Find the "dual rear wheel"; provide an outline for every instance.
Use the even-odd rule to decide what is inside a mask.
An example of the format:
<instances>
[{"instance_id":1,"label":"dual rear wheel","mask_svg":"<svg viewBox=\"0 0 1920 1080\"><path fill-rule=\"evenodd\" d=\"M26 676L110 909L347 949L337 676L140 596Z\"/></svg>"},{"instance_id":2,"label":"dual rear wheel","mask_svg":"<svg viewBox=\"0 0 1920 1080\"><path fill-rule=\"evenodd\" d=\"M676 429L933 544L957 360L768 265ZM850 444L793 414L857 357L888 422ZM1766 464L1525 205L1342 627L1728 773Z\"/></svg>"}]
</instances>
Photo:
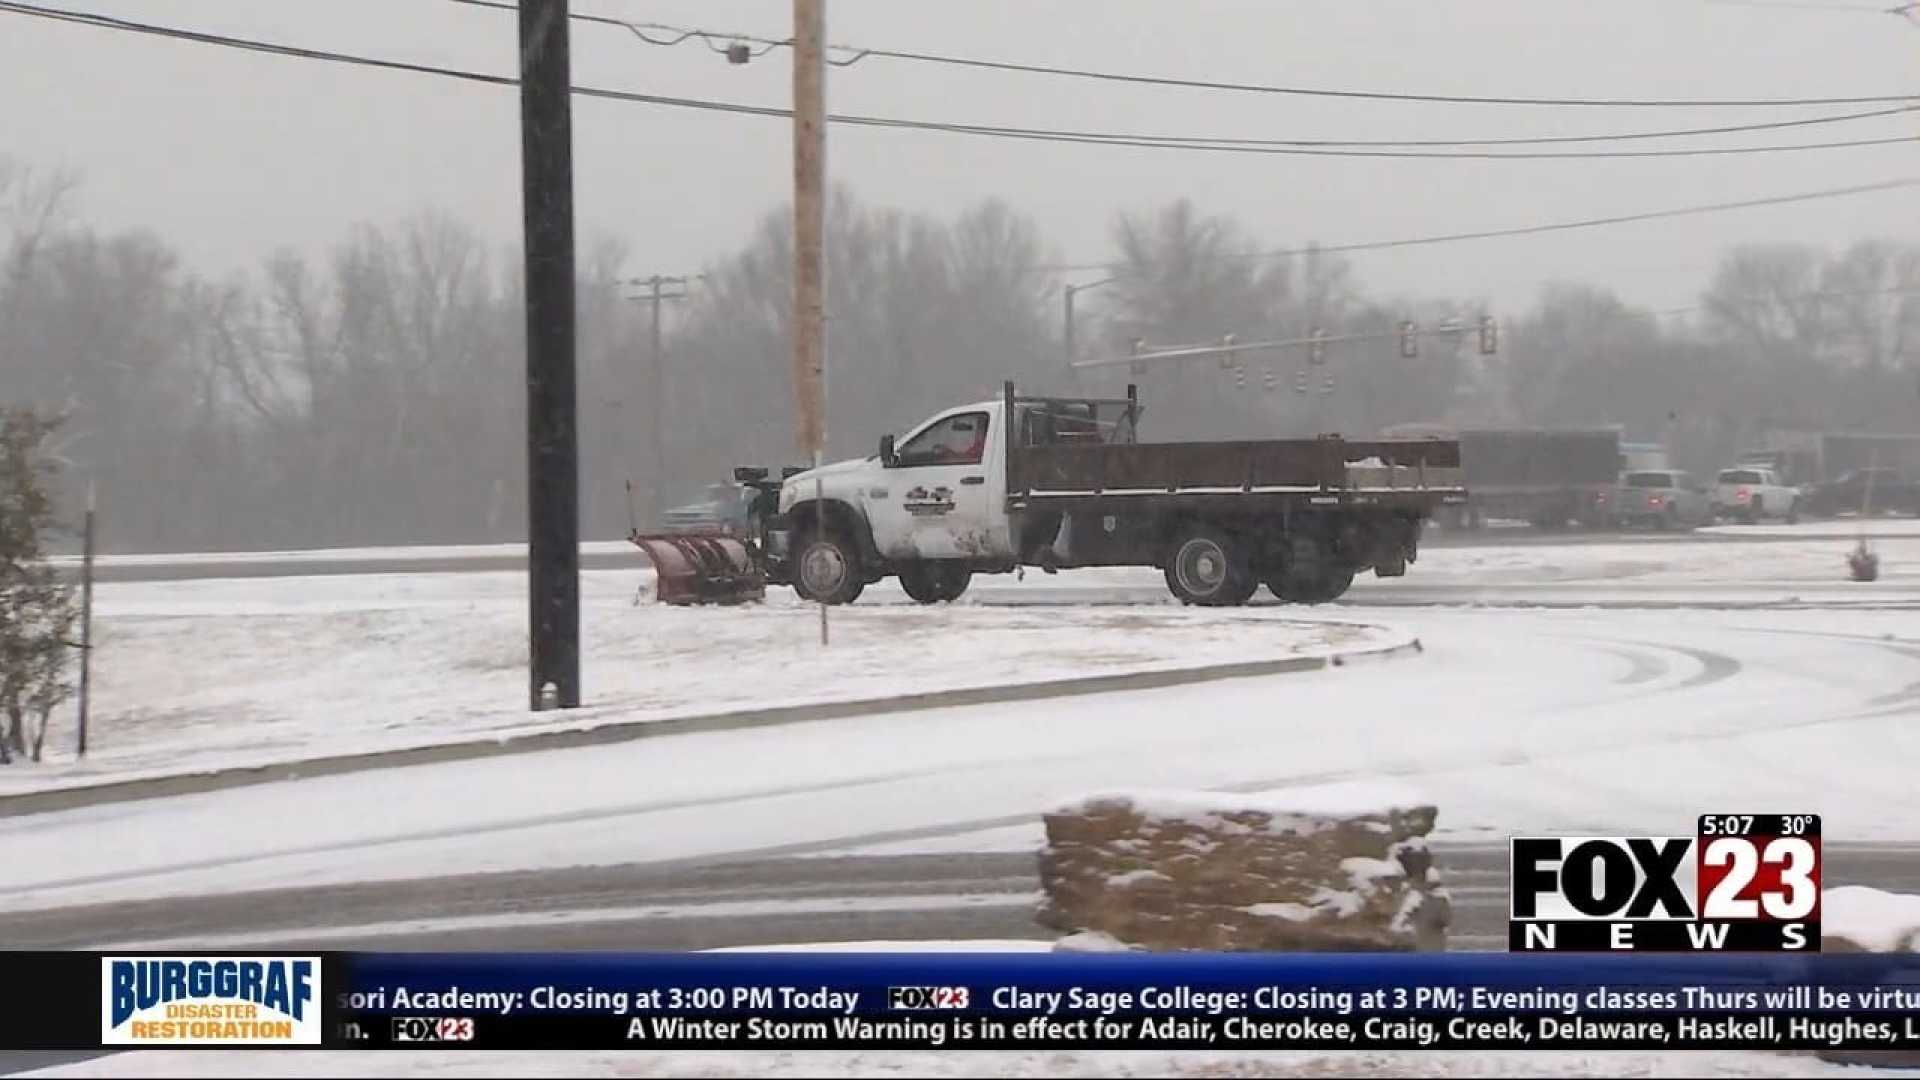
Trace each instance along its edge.
<instances>
[{"instance_id":1,"label":"dual rear wheel","mask_svg":"<svg viewBox=\"0 0 1920 1080\"><path fill-rule=\"evenodd\" d=\"M1253 569L1245 544L1214 526L1198 525L1183 532L1174 542L1164 570L1169 591L1184 603L1201 606L1233 606L1247 603L1262 582ZM1284 602L1315 604L1329 602L1346 592L1354 577L1353 568L1340 565L1327 545L1317 537L1295 537L1285 568L1269 574L1264 582L1276 598Z\"/></svg>"}]
</instances>

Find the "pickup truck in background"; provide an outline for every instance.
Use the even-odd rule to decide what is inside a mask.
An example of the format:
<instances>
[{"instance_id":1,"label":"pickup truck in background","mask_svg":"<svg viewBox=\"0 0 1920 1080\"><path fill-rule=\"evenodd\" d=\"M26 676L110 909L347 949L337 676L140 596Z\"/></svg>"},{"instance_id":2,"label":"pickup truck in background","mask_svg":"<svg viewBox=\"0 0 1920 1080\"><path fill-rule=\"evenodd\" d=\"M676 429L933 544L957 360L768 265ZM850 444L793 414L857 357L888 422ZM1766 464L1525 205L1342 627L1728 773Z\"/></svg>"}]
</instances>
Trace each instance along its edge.
<instances>
[{"instance_id":1,"label":"pickup truck in background","mask_svg":"<svg viewBox=\"0 0 1920 1080\"><path fill-rule=\"evenodd\" d=\"M1826 516L1867 512L1876 513L1883 512L1920 514L1920 484L1898 469L1886 468L1851 469L1834 480L1814 485L1807 495L1806 508L1808 513Z\"/></svg>"},{"instance_id":2,"label":"pickup truck in background","mask_svg":"<svg viewBox=\"0 0 1920 1080\"><path fill-rule=\"evenodd\" d=\"M1801 508L1801 496L1799 490L1784 483L1772 469L1744 465L1720 471L1716 478L1712 509L1715 517L1729 518L1750 524L1768 517L1780 518L1790 523L1797 522Z\"/></svg>"},{"instance_id":3,"label":"pickup truck in background","mask_svg":"<svg viewBox=\"0 0 1920 1080\"><path fill-rule=\"evenodd\" d=\"M1711 492L1698 479L1683 471L1666 469L1632 471L1623 474L1612 501L1613 520L1621 526L1641 525L1662 530L1695 528L1712 520Z\"/></svg>"},{"instance_id":4,"label":"pickup truck in background","mask_svg":"<svg viewBox=\"0 0 1920 1080\"><path fill-rule=\"evenodd\" d=\"M1187 604L1243 605L1262 583L1281 600L1317 604L1341 596L1358 572L1399 577L1416 558L1423 524L1439 506L1464 502L1458 442L1438 439L1350 441L1334 436L1296 440L1160 443L1136 441L1141 407L1131 386L1125 400L1020 397L1009 382L1000 398L945 409L898 437L883 436L876 454L768 480L764 468L736 469L736 478L763 491L762 538L753 548L769 582L792 585L802 597L834 604L851 602L871 583L895 576L912 599L927 603L958 598L976 573L1134 565L1160 568L1171 593Z\"/></svg>"}]
</instances>

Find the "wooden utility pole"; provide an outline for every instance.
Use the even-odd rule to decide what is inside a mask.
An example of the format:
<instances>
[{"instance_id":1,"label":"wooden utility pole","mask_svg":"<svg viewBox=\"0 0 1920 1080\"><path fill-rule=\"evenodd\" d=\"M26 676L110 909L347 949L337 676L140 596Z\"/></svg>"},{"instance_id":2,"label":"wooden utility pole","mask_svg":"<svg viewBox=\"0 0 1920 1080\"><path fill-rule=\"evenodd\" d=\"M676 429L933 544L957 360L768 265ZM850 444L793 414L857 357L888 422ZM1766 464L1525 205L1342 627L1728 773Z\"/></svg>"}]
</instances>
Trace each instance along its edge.
<instances>
[{"instance_id":1,"label":"wooden utility pole","mask_svg":"<svg viewBox=\"0 0 1920 1080\"><path fill-rule=\"evenodd\" d=\"M526 311L530 641L530 693L533 710L580 705L578 485L575 360L575 272L568 0L519 0Z\"/></svg>"},{"instance_id":2,"label":"wooden utility pole","mask_svg":"<svg viewBox=\"0 0 1920 1080\"><path fill-rule=\"evenodd\" d=\"M664 431L666 422L664 410L665 385L662 322L662 301L686 298L690 278L683 276L665 276L656 274L637 282L648 287L647 299L650 305L650 337L648 397L649 452L651 460L648 483L648 512L656 527L661 522L666 496L662 486L666 469ZM671 286L680 291L667 291Z\"/></svg>"},{"instance_id":3,"label":"wooden utility pole","mask_svg":"<svg viewBox=\"0 0 1920 1080\"><path fill-rule=\"evenodd\" d=\"M793 58L794 248L793 358L799 440L804 451L810 452L816 475L816 511L824 506L823 483L817 471L824 462L825 422L824 384L826 343L824 238L825 228L825 0L794 0ZM827 604L820 603L820 632L822 645L829 641ZM826 528L825 512L815 512L817 527Z\"/></svg>"}]
</instances>

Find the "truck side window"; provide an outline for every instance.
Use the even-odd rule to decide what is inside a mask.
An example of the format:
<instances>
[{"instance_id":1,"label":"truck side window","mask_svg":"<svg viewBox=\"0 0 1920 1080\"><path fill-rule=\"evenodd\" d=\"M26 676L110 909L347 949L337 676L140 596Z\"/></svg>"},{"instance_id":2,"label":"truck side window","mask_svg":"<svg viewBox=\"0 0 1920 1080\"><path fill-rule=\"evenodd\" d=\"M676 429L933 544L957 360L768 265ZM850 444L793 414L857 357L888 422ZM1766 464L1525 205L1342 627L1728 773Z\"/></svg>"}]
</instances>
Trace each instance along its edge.
<instances>
[{"instance_id":1,"label":"truck side window","mask_svg":"<svg viewBox=\"0 0 1920 1080\"><path fill-rule=\"evenodd\" d=\"M897 452L897 462L900 467L961 464L977 464L983 460L988 428L988 414L976 411L944 418L916 436Z\"/></svg>"}]
</instances>

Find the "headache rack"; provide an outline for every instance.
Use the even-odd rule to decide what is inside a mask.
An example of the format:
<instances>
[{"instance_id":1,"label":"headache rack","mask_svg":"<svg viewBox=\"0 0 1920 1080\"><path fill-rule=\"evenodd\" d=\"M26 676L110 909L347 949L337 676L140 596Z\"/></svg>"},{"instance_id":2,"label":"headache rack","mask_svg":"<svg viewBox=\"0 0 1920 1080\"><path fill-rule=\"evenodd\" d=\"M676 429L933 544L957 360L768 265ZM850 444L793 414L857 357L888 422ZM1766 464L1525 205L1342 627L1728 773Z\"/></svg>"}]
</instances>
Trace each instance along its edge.
<instances>
[{"instance_id":1,"label":"headache rack","mask_svg":"<svg viewBox=\"0 0 1920 1080\"><path fill-rule=\"evenodd\" d=\"M1112 406L1123 419L1114 429L1126 437L1105 441L1089 438L1034 438L1029 424L1007 425L1008 495L1018 500L1183 494L1290 494L1351 495L1432 494L1450 502L1465 496L1459 442L1435 437L1360 441L1329 435L1305 439L1162 443L1137 442L1138 397L1132 385L1123 400L1020 398L1009 381L1003 391L1009 416L1018 408L1050 410L1069 416L1075 406Z\"/></svg>"}]
</instances>

